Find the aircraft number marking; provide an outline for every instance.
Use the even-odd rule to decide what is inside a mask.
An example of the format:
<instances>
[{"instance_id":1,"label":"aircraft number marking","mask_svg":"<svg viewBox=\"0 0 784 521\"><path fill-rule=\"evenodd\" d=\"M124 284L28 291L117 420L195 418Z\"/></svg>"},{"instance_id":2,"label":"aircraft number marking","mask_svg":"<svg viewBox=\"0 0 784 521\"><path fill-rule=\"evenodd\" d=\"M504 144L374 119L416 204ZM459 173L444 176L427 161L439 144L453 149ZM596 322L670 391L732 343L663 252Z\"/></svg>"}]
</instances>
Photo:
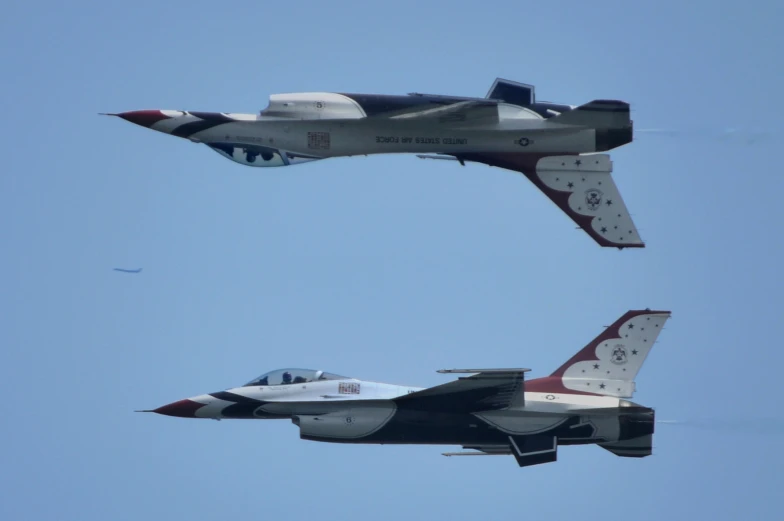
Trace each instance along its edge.
<instances>
[{"instance_id":1,"label":"aircraft number marking","mask_svg":"<svg viewBox=\"0 0 784 521\"><path fill-rule=\"evenodd\" d=\"M360 384L352 382L339 382L338 394L360 394Z\"/></svg>"}]
</instances>

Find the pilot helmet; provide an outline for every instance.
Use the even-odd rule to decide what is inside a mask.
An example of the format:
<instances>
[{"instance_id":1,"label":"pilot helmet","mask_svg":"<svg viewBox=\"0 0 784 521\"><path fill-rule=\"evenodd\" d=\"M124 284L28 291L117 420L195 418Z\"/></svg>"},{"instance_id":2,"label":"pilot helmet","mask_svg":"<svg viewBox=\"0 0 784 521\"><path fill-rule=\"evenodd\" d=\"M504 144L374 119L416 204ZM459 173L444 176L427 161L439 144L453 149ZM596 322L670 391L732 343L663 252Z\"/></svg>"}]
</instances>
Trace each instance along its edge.
<instances>
[{"instance_id":1,"label":"pilot helmet","mask_svg":"<svg viewBox=\"0 0 784 521\"><path fill-rule=\"evenodd\" d=\"M290 383L292 380L292 376L290 372L289 371L285 371L282 376L282 379L283 383Z\"/></svg>"}]
</instances>

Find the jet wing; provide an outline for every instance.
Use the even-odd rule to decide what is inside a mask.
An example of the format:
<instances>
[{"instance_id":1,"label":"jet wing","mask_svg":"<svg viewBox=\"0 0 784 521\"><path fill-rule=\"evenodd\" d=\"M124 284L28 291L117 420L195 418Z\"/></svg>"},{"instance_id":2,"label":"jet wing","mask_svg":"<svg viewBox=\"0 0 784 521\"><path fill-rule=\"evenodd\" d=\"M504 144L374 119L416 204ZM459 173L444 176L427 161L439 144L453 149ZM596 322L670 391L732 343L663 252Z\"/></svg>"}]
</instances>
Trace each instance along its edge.
<instances>
[{"instance_id":1,"label":"jet wing","mask_svg":"<svg viewBox=\"0 0 784 521\"><path fill-rule=\"evenodd\" d=\"M453 412L467 413L481 411L505 409L511 406L522 406L524 402L524 373L531 369L451 369L437 371L441 373L476 373L469 377L461 377L454 381L405 395L394 399L398 407L424 411Z\"/></svg>"},{"instance_id":2,"label":"jet wing","mask_svg":"<svg viewBox=\"0 0 784 521\"><path fill-rule=\"evenodd\" d=\"M388 119L401 120L410 120L425 123L429 122L441 124L451 124L480 125L495 124L499 122L498 109L498 101L486 100L469 100L435 108L393 116Z\"/></svg>"},{"instance_id":3,"label":"jet wing","mask_svg":"<svg viewBox=\"0 0 784 521\"><path fill-rule=\"evenodd\" d=\"M461 161L473 161L523 173L530 180L578 225L602 247L641 248L645 246L612 177L612 162L607 154L548 156L529 154L498 154L462 154L454 156Z\"/></svg>"}]
</instances>

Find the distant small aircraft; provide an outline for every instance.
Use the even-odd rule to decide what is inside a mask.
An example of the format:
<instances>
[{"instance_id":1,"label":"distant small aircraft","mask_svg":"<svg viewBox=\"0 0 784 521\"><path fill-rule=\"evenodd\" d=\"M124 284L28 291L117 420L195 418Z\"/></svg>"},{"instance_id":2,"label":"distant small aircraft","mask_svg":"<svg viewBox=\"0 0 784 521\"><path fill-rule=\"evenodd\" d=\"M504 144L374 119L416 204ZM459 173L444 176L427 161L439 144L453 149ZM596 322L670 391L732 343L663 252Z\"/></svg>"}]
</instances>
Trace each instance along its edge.
<instances>
[{"instance_id":1,"label":"distant small aircraft","mask_svg":"<svg viewBox=\"0 0 784 521\"><path fill-rule=\"evenodd\" d=\"M142 270L142 268L139 268L134 270L118 268L114 268L114 271L117 271L127 273L140 273Z\"/></svg>"},{"instance_id":2,"label":"distant small aircraft","mask_svg":"<svg viewBox=\"0 0 784 521\"><path fill-rule=\"evenodd\" d=\"M623 399L631 398L636 388L635 379L671 312L667 311L633 310L623 315L549 376L524 381L525 368L499 369L446 369L438 373L470 373L454 381L428 388L413 387L366 381L316 370L300 369L282 369L266 373L242 386L181 400L147 411L174 417L220 419L290 419L299 429L301 439L332 443L461 445L467 452L445 452L445 456L482 455L513 455L520 467L557 461L558 446L594 444L620 457L641 458L652 454L655 414L654 409Z\"/></svg>"}]
</instances>

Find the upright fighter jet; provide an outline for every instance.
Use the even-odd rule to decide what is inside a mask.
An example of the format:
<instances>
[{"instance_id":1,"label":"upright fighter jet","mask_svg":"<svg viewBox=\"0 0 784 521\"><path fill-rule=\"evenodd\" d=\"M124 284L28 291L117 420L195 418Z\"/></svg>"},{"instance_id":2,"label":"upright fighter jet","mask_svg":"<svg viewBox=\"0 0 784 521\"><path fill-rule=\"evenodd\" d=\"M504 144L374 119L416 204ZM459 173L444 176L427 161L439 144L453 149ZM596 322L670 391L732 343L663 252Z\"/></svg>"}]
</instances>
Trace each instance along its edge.
<instances>
[{"instance_id":1,"label":"upright fighter jet","mask_svg":"<svg viewBox=\"0 0 784 521\"><path fill-rule=\"evenodd\" d=\"M629 401L635 390L635 378L670 314L666 311L637 310L625 314L550 375L525 382L524 375L530 369L451 369L438 372L472 374L448 383L429 388L413 387L365 381L317 370L299 369L282 369L266 373L239 387L185 399L148 411L175 417L222 419L289 419L300 429L300 439L335 443L460 445L469 452L446 452L446 456L469 455L512 455L521 467L556 461L558 446L595 444L621 457L641 458L651 454L655 414L653 409Z\"/></svg>"},{"instance_id":2,"label":"upright fighter jet","mask_svg":"<svg viewBox=\"0 0 784 521\"><path fill-rule=\"evenodd\" d=\"M484 98L412 93L405 95L356 94L323 92L272 94L267 108L256 114L168 110L139 110L113 114L138 125L203 144L236 163L258 167L288 166L326 158L389 153L416 153L420 158L456 160L460 163L477 162L523 173L602 247L645 247L611 176L612 162L605 152L633 141L633 127L628 103L614 100L597 100L578 106L536 101L534 86L497 78Z\"/></svg>"}]
</instances>

